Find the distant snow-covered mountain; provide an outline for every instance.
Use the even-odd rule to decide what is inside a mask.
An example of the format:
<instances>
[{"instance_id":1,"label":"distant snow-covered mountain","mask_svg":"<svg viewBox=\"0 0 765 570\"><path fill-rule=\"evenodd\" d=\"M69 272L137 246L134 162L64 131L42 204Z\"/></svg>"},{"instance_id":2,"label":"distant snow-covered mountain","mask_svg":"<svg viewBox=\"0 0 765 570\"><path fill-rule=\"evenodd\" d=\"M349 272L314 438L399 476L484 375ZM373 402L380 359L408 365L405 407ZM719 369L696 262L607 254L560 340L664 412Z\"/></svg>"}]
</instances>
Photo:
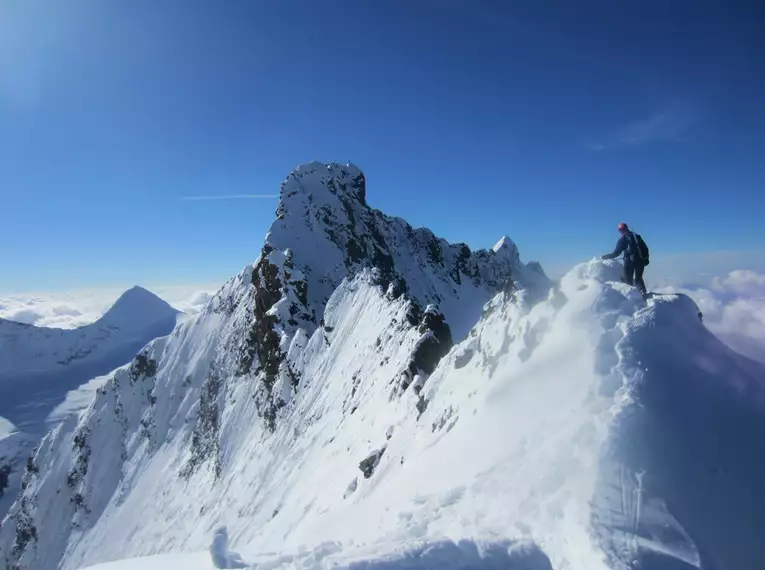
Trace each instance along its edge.
<instances>
[{"instance_id":1,"label":"distant snow-covered mountain","mask_svg":"<svg viewBox=\"0 0 765 570\"><path fill-rule=\"evenodd\" d=\"M0 355L3 365L0 375L3 380L12 375L33 372L59 371L69 366L102 357L104 351L110 351L130 345L139 349L146 343L147 331L158 330L167 334L172 330L178 311L157 296L143 288L136 286L124 292L104 315L97 322L75 329L60 329L41 327L0 319Z\"/></svg>"},{"instance_id":2,"label":"distant snow-covered mountain","mask_svg":"<svg viewBox=\"0 0 765 570\"><path fill-rule=\"evenodd\" d=\"M53 427L67 414L76 414L91 402L99 377L131 361L140 349L156 337L167 335L173 330L179 312L145 289L136 286L123 294L97 322L75 329L58 329L41 327L0 319L0 490L0 517L4 516L19 486L28 455L47 429Z\"/></svg>"},{"instance_id":3,"label":"distant snow-covered mountain","mask_svg":"<svg viewBox=\"0 0 765 570\"><path fill-rule=\"evenodd\" d=\"M23 487L0 531L0 553L10 568L67 570L134 557L107 568L213 567L206 553L215 530L226 524L232 546L246 560L268 568L525 568L531 570L718 569L759 570L765 555L757 529L765 528L765 460L765 368L730 350L705 328L691 298L670 294L644 301L637 291L619 282L619 263L595 261L580 264L554 284L536 263L523 264L514 243L503 237L492 249L473 251L464 244L452 244L368 206L366 176L353 165L311 163L298 168L283 182L276 216L257 261L225 284L203 311L141 349L131 363L110 374L83 415L67 415L44 437L25 474Z\"/></svg>"}]
</instances>

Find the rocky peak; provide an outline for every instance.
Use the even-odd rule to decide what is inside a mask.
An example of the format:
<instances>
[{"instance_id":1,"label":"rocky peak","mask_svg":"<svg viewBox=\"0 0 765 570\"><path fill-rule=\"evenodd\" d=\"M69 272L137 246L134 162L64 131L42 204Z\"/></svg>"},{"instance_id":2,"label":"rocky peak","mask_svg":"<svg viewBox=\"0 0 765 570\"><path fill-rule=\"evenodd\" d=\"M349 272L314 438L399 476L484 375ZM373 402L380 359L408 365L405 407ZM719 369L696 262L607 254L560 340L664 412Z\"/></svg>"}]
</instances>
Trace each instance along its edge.
<instances>
[{"instance_id":1,"label":"rocky peak","mask_svg":"<svg viewBox=\"0 0 765 570\"><path fill-rule=\"evenodd\" d=\"M403 296L420 307L433 306L425 315L427 332L423 347L434 347L423 369L427 372L451 345L453 336L460 339L469 330L470 319L457 318L448 336L434 317L450 321L461 313L471 313L499 291L513 289L514 283L538 285L547 279L543 275L528 271L520 261L517 249L509 238L503 238L494 251L473 251L464 243L450 244L426 228L415 229L403 219L385 215L367 204L365 175L357 166L349 164L311 162L297 167L282 183L279 204L260 257L253 267L251 278L252 307L250 330L240 349L239 374L255 373L261 378L264 398L258 402L271 419L301 381L287 359L293 339L312 334L322 324L327 301L343 280L368 270L374 283L392 300Z\"/></svg>"},{"instance_id":2,"label":"rocky peak","mask_svg":"<svg viewBox=\"0 0 765 570\"><path fill-rule=\"evenodd\" d=\"M493 247L492 249L499 257L514 261L519 260L519 252L515 243L507 236L503 236Z\"/></svg>"},{"instance_id":3,"label":"rocky peak","mask_svg":"<svg viewBox=\"0 0 765 570\"><path fill-rule=\"evenodd\" d=\"M116 326L120 328L139 328L156 321L174 319L179 312L153 293L140 286L134 286L123 293L97 323L98 325Z\"/></svg>"},{"instance_id":4,"label":"rocky peak","mask_svg":"<svg viewBox=\"0 0 765 570\"><path fill-rule=\"evenodd\" d=\"M267 247L280 251L291 249L295 266L303 272L306 281L308 306L314 308L319 320L322 315L322 307L342 279L366 267L374 269L380 285L394 297L405 294L416 299L423 307L432 303L439 306L444 297L455 295L464 287L486 287L495 291L505 286L509 280L525 281L528 272L520 261L517 246L506 236L495 246L494 252L484 250L472 251L465 243L451 244L437 237L427 228L415 229L404 220L386 215L368 205L366 198L366 176L356 165L312 162L297 167L283 182L277 216L266 237ZM540 275L533 271L535 283L539 281Z\"/></svg>"},{"instance_id":5,"label":"rocky peak","mask_svg":"<svg viewBox=\"0 0 765 570\"><path fill-rule=\"evenodd\" d=\"M361 205L366 205L366 181L363 172L356 166L350 163L346 164L333 163L325 164L316 161L300 165L288 175L282 184L280 194L280 201L277 211L277 217L281 217L288 208L294 208L304 204L320 206L325 205L332 207L340 206L344 202L357 202Z\"/></svg>"}]
</instances>

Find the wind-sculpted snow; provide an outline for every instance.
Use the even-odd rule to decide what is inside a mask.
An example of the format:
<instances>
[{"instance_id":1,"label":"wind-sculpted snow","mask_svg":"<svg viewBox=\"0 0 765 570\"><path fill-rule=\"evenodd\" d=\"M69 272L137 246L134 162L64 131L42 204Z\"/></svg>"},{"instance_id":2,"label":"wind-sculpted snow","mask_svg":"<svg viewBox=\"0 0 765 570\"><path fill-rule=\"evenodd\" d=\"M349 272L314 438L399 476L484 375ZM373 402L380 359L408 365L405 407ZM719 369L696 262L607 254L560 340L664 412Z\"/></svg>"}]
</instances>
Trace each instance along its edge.
<instances>
[{"instance_id":1,"label":"wind-sculpted snow","mask_svg":"<svg viewBox=\"0 0 765 570\"><path fill-rule=\"evenodd\" d=\"M550 283L540 269L526 270L509 239L502 250L472 252L463 244L451 245L424 229L415 230L402 220L388 217L367 205L365 176L354 166L310 164L300 167L285 180L276 217L257 261L225 285L198 316L179 325L171 336L147 346L129 366L120 369L100 388L90 409L80 420L62 413L63 423L45 438L35 460L44 470L27 474L23 492L0 536L5 558L39 568L52 568L66 551L66 565L93 555L91 539L126 532L114 516L132 509L140 487L163 481L188 487L187 498L197 501L189 508L171 506L180 533L174 540L187 541L183 523L202 513L217 512L206 502L227 486L232 473L256 467L258 486L252 501L270 503L281 486L273 476L291 462L276 463L300 431L323 416L311 408L320 384L336 385L337 378L324 376L332 369L349 385L341 396L328 390L340 413L353 417L370 376L397 417L421 415L427 403L417 395L440 359L479 317L482 305L498 291L526 285L533 294L542 296ZM142 523L128 540L120 539L124 548L150 548L156 539L145 536L156 531ZM355 443L354 478L363 474L359 464L377 449L380 457L385 450L368 440ZM357 307L361 313L337 335L335 322L363 299L370 299ZM141 520L165 503L151 490ZM44 517L41 510L54 509L60 516ZM244 448L252 455L241 467ZM362 468L371 477L376 464ZM389 424L376 429L385 435ZM109 551L99 546L100 557Z\"/></svg>"},{"instance_id":2,"label":"wind-sculpted snow","mask_svg":"<svg viewBox=\"0 0 765 570\"><path fill-rule=\"evenodd\" d=\"M761 492L765 474L765 367L734 352L720 342L697 319L698 308L688 297L667 295L655 298L651 311L640 311L634 320L621 326L625 337L615 346L620 358L619 370L628 380L625 396L629 403L615 420L600 468L598 505L594 513L595 527L609 556L626 564L630 557L639 558L647 568L757 569L765 567L765 549L761 537L765 524L765 493Z\"/></svg>"},{"instance_id":3,"label":"wind-sculpted snow","mask_svg":"<svg viewBox=\"0 0 765 570\"><path fill-rule=\"evenodd\" d=\"M393 545L371 549L348 550L336 543L331 542L323 543L311 549L305 549L292 553L272 553L260 554L257 561L248 567L258 570L284 570L298 568L308 570L330 568L341 570L552 570L549 560L536 545L509 541L477 542L465 539L456 541L445 539L429 542L423 540L421 544ZM212 570L220 567L215 562L216 556L195 552L182 554L176 553L130 559L96 565L83 570Z\"/></svg>"},{"instance_id":4,"label":"wind-sculpted snow","mask_svg":"<svg viewBox=\"0 0 765 570\"><path fill-rule=\"evenodd\" d=\"M365 181L354 167L308 165L286 180L278 215L259 260L223 287L201 313L145 348L133 362L114 373L81 419L70 417L44 439L24 482L25 488L0 531L0 556L26 570L75 569L103 562L169 552L206 552L216 529L226 526L232 547L257 568L432 568L449 561L454 567L580 570L760 569L765 551L756 535L765 525L765 505L758 487L763 479L763 367L729 350L704 328L692 299L679 295L643 299L635 289L619 282L619 263L594 261L577 266L551 288L540 268L517 265L517 249L503 238L491 253L461 256L442 243L441 255L415 247L424 230L408 239L405 222L384 218L367 207ZM344 223L344 200L352 205L355 233ZM503 267L511 267L512 283L491 277ZM390 227L404 227L404 233L388 240Z\"/></svg>"},{"instance_id":5,"label":"wind-sculpted snow","mask_svg":"<svg viewBox=\"0 0 765 570\"><path fill-rule=\"evenodd\" d=\"M14 522L27 532L12 534L3 529L3 549L31 566L54 568L68 540L74 545L70 564L144 549L158 540L185 543L189 538L188 523L200 518L226 519L233 508L242 523L248 513L267 522L284 504L312 502L318 479L332 478L333 472L306 478L302 474L324 469L326 453L338 453L341 444L352 457L346 464L348 479L363 477L357 465L370 450L370 439L347 429L344 438L329 443L329 433L343 432L343 426L360 422L355 415L363 402L376 409L375 395L388 404L392 418L367 416L370 434L383 443L390 424L415 411L416 400L393 398L420 334L407 320L413 304L401 298L391 301L381 293L369 270L341 286L328 304L324 326L299 342L302 347L291 364L303 380L292 413L276 424L273 434L258 418L256 397L261 386L249 379L224 374L236 361L237 354L229 350L231 337L219 330L222 322L236 323L246 312L244 301L217 304L248 277L246 273L230 283L198 319L181 324L175 334L155 342L146 352L145 366L153 375L130 372L135 366L123 368L105 385L81 423L67 422L44 439L36 461L48 466L44 474L29 476L25 498L15 504ZM246 504L235 505L228 491L233 484L249 495ZM19 538L34 534L46 548L37 548L37 542L19 550ZM213 400L203 406L206 387L216 377ZM41 501L53 516L38 515L33 503ZM179 485L185 500L166 490L165 485ZM158 527L143 522L159 517L167 521ZM200 526L198 539L206 539L206 530ZM344 490L349 480L338 483Z\"/></svg>"}]
</instances>

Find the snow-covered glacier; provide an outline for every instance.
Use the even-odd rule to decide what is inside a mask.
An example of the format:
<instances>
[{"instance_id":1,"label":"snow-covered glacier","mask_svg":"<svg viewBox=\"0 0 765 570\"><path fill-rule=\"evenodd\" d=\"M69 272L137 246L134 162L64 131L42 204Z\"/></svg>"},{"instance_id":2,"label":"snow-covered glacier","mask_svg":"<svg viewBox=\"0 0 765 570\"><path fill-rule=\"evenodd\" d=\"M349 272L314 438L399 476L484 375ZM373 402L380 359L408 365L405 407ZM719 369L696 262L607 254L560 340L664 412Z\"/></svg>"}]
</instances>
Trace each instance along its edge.
<instances>
[{"instance_id":1,"label":"snow-covered glacier","mask_svg":"<svg viewBox=\"0 0 765 570\"><path fill-rule=\"evenodd\" d=\"M550 282L536 263L523 264L513 242L503 237L492 250L470 251L369 207L365 176L353 165L311 163L298 168L284 181L276 217L257 261L224 285L204 311L142 349L131 365L116 371L81 418L68 418L48 434L30 461L23 489L0 530L0 552L9 568L40 569L213 567L208 548L216 529L226 525L232 546L257 568L405 568L628 569L759 569L765 567L765 549L758 537L765 528L765 437L765 368L727 348L703 326L693 300L681 295L659 295L645 302L635 289L619 283L619 263L593 260L576 266L557 283Z\"/></svg>"}]
</instances>

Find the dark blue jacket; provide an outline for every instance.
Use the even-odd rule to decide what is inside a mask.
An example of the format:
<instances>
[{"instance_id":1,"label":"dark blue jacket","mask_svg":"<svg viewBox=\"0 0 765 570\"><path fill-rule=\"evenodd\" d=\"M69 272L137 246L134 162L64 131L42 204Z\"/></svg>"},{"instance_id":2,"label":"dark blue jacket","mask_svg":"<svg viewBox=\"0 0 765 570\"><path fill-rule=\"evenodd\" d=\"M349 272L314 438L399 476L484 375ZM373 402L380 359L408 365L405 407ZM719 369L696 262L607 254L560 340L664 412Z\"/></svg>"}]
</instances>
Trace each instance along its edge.
<instances>
[{"instance_id":1,"label":"dark blue jacket","mask_svg":"<svg viewBox=\"0 0 765 570\"><path fill-rule=\"evenodd\" d=\"M635 234L630 231L626 231L619 239L613 252L602 257L605 259L613 259L624 253L624 258L625 262L635 265L644 265L643 261Z\"/></svg>"}]
</instances>

